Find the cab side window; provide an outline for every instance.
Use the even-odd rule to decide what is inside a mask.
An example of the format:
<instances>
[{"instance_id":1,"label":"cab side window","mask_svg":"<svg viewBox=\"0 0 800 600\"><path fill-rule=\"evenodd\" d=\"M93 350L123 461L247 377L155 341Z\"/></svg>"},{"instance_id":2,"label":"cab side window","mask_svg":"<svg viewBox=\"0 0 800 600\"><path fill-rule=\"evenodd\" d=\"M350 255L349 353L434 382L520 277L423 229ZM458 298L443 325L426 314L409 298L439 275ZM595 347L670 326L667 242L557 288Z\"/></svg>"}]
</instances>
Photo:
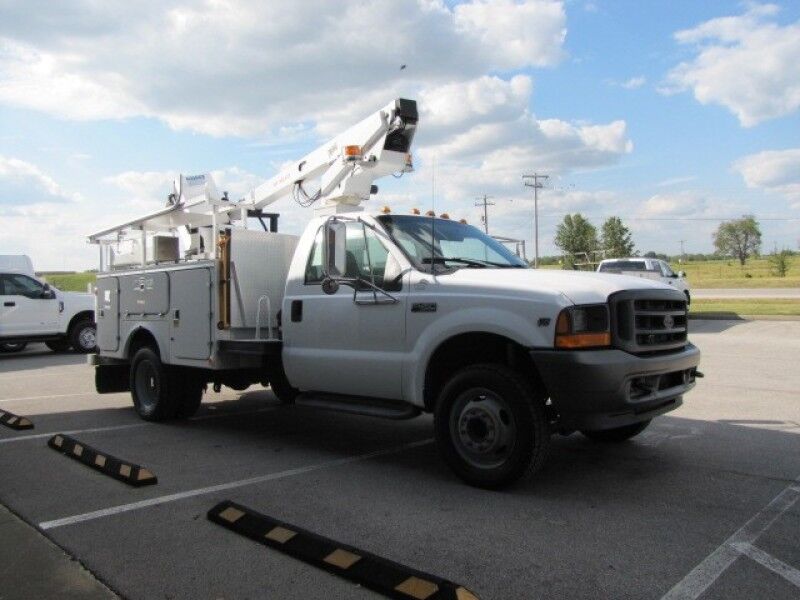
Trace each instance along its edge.
<instances>
[{"instance_id":1,"label":"cab side window","mask_svg":"<svg viewBox=\"0 0 800 600\"><path fill-rule=\"evenodd\" d=\"M27 276L19 274L6 274L0 276L0 285L3 295L11 295L22 296L33 299L38 299L42 297L44 289L41 283Z\"/></svg>"},{"instance_id":2,"label":"cab side window","mask_svg":"<svg viewBox=\"0 0 800 600\"><path fill-rule=\"evenodd\" d=\"M346 222L346 267L344 276L350 278L357 278L374 283L378 287L391 291L397 291L401 289L400 279L392 275L397 269L389 269L389 278L387 282L387 265L396 264L388 250L379 239L372 228L366 227L361 222ZM315 239L307 264L305 275L305 285L320 284L324 277L324 271L322 251L324 230L320 229ZM358 286L359 290L370 289L368 285L362 284Z\"/></svg>"},{"instance_id":3,"label":"cab side window","mask_svg":"<svg viewBox=\"0 0 800 600\"><path fill-rule=\"evenodd\" d=\"M305 279L304 284L309 285L319 284L323 281L324 274L322 250L323 244L323 230L321 227L317 233L308 260L305 272Z\"/></svg>"}]
</instances>

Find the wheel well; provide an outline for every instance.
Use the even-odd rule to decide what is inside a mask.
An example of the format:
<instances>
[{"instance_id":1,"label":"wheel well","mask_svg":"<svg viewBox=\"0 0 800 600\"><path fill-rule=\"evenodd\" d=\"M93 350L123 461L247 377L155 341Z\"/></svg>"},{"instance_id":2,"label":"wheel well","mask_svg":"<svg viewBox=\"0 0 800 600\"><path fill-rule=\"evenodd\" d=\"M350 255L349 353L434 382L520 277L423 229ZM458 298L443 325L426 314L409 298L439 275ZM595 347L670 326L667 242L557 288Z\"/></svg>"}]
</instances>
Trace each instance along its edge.
<instances>
[{"instance_id":1,"label":"wheel well","mask_svg":"<svg viewBox=\"0 0 800 600\"><path fill-rule=\"evenodd\" d=\"M151 347L160 357L160 351L156 339L147 329L139 328L132 333L128 345L128 358L132 359L138 350L144 347Z\"/></svg>"},{"instance_id":2,"label":"wheel well","mask_svg":"<svg viewBox=\"0 0 800 600\"><path fill-rule=\"evenodd\" d=\"M426 371L424 389L424 399L426 410L432 411L441 389L455 372L469 365L492 363L505 365L524 375L535 388L543 390L543 385L535 364L525 348L513 340L496 334L476 332L454 336L440 344L429 360Z\"/></svg>"},{"instance_id":3,"label":"wheel well","mask_svg":"<svg viewBox=\"0 0 800 600\"><path fill-rule=\"evenodd\" d=\"M68 326L66 333L70 335L74 326L78 323L88 319L89 320L94 321L94 311L83 311L73 316Z\"/></svg>"}]
</instances>

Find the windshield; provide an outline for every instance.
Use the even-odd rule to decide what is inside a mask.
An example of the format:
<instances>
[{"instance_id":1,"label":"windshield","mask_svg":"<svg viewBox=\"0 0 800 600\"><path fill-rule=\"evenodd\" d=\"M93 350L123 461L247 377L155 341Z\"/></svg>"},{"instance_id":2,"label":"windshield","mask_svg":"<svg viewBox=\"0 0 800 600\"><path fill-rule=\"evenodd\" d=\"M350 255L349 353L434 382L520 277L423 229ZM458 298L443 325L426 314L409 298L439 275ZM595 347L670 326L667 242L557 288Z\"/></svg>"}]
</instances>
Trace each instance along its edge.
<instances>
[{"instance_id":1,"label":"windshield","mask_svg":"<svg viewBox=\"0 0 800 600\"><path fill-rule=\"evenodd\" d=\"M453 221L428 217L383 215L377 219L418 270L426 271L440 271L461 268L524 268L528 265L499 242L472 226Z\"/></svg>"},{"instance_id":2,"label":"windshield","mask_svg":"<svg viewBox=\"0 0 800 600\"><path fill-rule=\"evenodd\" d=\"M646 271L646 265L644 261L627 261L621 260L619 261L613 261L603 262L600 266L599 271L602 272L637 271Z\"/></svg>"}]
</instances>

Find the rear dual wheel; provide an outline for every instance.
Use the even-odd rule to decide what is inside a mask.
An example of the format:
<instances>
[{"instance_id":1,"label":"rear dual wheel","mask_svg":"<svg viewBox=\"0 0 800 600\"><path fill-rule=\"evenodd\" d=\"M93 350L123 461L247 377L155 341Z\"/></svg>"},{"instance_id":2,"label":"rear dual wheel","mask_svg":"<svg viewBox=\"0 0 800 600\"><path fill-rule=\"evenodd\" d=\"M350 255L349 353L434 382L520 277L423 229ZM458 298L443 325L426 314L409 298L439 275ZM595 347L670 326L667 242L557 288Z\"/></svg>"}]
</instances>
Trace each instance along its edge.
<instances>
[{"instance_id":1,"label":"rear dual wheel","mask_svg":"<svg viewBox=\"0 0 800 600\"><path fill-rule=\"evenodd\" d=\"M132 362L130 386L135 409L142 419L150 421L162 421L177 418L187 418L193 415L201 404L205 383L189 369L164 365L157 353L152 348L146 347L137 351Z\"/></svg>"}]
</instances>

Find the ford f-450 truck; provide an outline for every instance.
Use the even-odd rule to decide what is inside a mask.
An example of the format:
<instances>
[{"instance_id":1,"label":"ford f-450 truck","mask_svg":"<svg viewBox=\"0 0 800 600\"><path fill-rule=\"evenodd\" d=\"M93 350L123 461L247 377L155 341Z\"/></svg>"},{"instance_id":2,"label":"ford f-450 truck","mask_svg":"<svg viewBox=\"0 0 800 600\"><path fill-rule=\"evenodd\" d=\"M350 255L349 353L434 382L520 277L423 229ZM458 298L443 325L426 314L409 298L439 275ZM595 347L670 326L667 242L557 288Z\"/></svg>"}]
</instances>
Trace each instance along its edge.
<instances>
[{"instance_id":1,"label":"ford f-450 truck","mask_svg":"<svg viewBox=\"0 0 800 600\"><path fill-rule=\"evenodd\" d=\"M98 392L131 391L136 410L146 420L188 417L198 408L207 384L243 389L252 384L269 385L280 401L398 420L432 412L436 441L444 459L466 483L487 488L502 487L542 467L553 434L580 431L596 441L621 441L641 433L654 417L675 409L695 383L700 353L688 340L687 301L681 292L645 279L593 273L535 270L481 230L443 215L361 211L359 204L375 192L372 181L379 176L411 170L409 148L417 122L416 103L399 99L298 162L236 203L217 193L209 176L179 179L166 209L91 236L104 257L97 283L98 354L94 359ZM289 190L301 203L322 202L300 237L277 233L277 217L261 210ZM122 232L132 233L133 250L122 254L116 250ZM310 195L302 184L312 177L322 178L318 192ZM247 229L254 220L262 220L263 230Z\"/></svg>"}]
</instances>

